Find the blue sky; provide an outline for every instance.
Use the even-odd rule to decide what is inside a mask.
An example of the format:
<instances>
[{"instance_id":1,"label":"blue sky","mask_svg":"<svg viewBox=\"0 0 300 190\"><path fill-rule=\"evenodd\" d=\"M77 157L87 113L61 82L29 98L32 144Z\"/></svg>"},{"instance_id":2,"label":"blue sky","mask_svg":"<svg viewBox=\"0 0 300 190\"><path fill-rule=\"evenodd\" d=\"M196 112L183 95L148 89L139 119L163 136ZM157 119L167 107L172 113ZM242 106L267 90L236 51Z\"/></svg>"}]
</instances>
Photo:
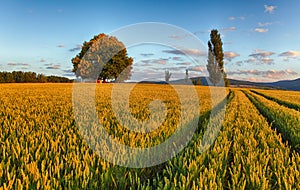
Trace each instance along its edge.
<instances>
[{"instance_id":1,"label":"blue sky","mask_svg":"<svg viewBox=\"0 0 300 190\"><path fill-rule=\"evenodd\" d=\"M225 55L225 68L230 78L258 81L275 81L285 79L294 79L300 77L300 27L298 23L300 16L300 1L278 1L274 0L268 1L259 0L243 1L157 1L140 1L2 1L0 8L0 70L10 71L14 70L33 71L40 73L72 77L70 71L72 67L71 58L77 54L82 43L89 40L95 35L101 33L109 34L121 27L143 22L161 22L177 26L186 30L195 35L206 47L210 29L218 29L222 36L223 48ZM189 69L191 76L203 76L207 75L205 58L202 54L204 62L194 63L185 56L172 53L172 48L157 45L141 45L128 48L128 52L135 60L133 67L133 80L138 80L154 78L163 80L164 70L169 69L173 74L173 79L184 77L185 69ZM174 35L169 36L169 40L181 40L186 36L180 36L174 33ZM190 52L195 53L195 49L190 48Z\"/></svg>"}]
</instances>

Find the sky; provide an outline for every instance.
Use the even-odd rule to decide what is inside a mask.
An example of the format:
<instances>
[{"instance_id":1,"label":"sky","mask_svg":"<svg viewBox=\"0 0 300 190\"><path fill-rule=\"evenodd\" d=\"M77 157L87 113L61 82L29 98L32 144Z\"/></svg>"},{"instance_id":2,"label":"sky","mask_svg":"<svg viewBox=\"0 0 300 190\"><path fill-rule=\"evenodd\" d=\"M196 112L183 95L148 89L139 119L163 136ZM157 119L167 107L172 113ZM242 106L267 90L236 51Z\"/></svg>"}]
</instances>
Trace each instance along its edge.
<instances>
[{"instance_id":1,"label":"sky","mask_svg":"<svg viewBox=\"0 0 300 190\"><path fill-rule=\"evenodd\" d=\"M221 35L225 57L225 70L229 78L256 81L275 81L289 79L295 79L300 77L300 26L297 21L300 17L300 1L296 0L285 1L277 0L213 1L182 1L168 0L160 1L156 0L150 1L139 0L135 1L51 1L1 1L0 12L0 71L8 71L19 70L73 78L71 59L79 53L82 43L89 40L98 33L113 34L122 28L145 22L163 23L187 32L178 34L175 29L173 35L170 30L167 37L161 34L164 42L186 42L183 47L169 46L163 43L149 44L137 44L133 46L127 47L128 55L134 58L132 80L136 81L154 79L163 80L165 70L169 70L172 74L171 80L183 78L187 68L191 77L208 75L206 68L207 52L207 42L210 37L210 30L217 29ZM189 46L189 40L196 38L202 44L201 48ZM142 37L138 33L130 37ZM156 35L161 35L158 27ZM147 35L142 35L146 42ZM182 49L181 54L176 48Z\"/></svg>"}]
</instances>

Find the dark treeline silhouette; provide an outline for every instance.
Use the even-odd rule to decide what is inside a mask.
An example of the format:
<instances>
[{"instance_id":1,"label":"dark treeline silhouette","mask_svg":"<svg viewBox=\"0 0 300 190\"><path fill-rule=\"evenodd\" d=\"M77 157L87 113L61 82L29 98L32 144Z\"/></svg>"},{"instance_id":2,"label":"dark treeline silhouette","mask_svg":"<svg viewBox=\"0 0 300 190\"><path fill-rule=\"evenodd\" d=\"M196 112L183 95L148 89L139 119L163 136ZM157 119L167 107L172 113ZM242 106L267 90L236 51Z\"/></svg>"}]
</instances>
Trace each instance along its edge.
<instances>
[{"instance_id":1,"label":"dark treeline silhouette","mask_svg":"<svg viewBox=\"0 0 300 190\"><path fill-rule=\"evenodd\" d=\"M34 72L12 71L14 72L0 72L0 83L45 83L49 82L56 83L69 83L74 81L65 77L55 76L47 76L43 74L37 74Z\"/></svg>"}]
</instances>

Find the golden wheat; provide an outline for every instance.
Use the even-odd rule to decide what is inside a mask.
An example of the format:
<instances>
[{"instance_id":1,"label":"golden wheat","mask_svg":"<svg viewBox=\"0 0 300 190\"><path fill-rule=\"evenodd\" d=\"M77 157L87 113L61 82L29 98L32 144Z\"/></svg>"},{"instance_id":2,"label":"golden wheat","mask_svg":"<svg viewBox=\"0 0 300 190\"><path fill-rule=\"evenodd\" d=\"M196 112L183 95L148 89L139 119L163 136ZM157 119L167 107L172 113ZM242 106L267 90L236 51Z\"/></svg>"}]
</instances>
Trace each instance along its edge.
<instances>
[{"instance_id":1,"label":"golden wheat","mask_svg":"<svg viewBox=\"0 0 300 190\"><path fill-rule=\"evenodd\" d=\"M275 131L271 122L263 116L245 95L239 89L227 89L225 95L229 95L223 101L227 102L226 115L220 131L216 140L206 152L201 152L202 142L212 108L213 102L210 95L210 87L195 87L198 97L194 97L186 92L184 98L191 101L190 110L185 116L192 115L194 111L192 105L195 98L199 98L199 125L187 147L174 157L165 163L147 168L133 169L114 165L104 160L92 150L90 142L97 144L97 133L90 135L88 145L84 136L77 127L72 102L73 84L0 84L0 143L0 189L96 189L158 189L215 189L219 188L240 189L295 189L300 188L300 159L299 152L289 145L283 142L281 135ZM181 101L177 92L170 85L160 85L140 84L135 86L130 95L129 100L130 113L140 122L149 120L152 113L149 104L155 100L160 100L165 105L166 117L162 123L157 122L158 128L148 133L139 133L131 131L118 120L111 103L112 84L97 84L95 91L95 102L90 103L96 107L98 117L107 132L119 143L128 145L132 147L149 147L162 143L173 134L181 117ZM263 109L269 110L270 114L278 110L278 118L287 124L291 121L284 121L285 113L295 118L299 118L299 112L287 108L247 91L251 97L256 97ZM280 93L287 95L286 91L273 91L279 99ZM223 116L218 112L214 118L217 122ZM122 115L125 124L130 124L126 115ZM297 126L300 120L294 119ZM283 99L288 102L293 99ZM287 92L293 96L294 92ZM225 97L221 96L220 101Z\"/></svg>"}]
</instances>

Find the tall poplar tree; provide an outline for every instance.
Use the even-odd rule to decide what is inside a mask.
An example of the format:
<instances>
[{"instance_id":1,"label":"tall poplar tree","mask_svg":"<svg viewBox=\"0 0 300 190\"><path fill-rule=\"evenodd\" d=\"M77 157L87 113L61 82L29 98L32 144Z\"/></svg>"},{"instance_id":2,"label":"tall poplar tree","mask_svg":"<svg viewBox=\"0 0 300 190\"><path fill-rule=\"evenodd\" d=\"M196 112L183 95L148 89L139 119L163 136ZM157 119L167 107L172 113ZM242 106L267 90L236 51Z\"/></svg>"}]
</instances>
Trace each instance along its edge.
<instances>
[{"instance_id":1,"label":"tall poplar tree","mask_svg":"<svg viewBox=\"0 0 300 190\"><path fill-rule=\"evenodd\" d=\"M219 35L218 30L214 29L215 30L211 30L210 37L210 41L208 41L208 62L207 67L209 74L209 78L212 84L215 86L220 82L223 77L226 86L229 85L227 80L225 71L224 70L224 55L222 45L223 45L220 34Z\"/></svg>"}]
</instances>

